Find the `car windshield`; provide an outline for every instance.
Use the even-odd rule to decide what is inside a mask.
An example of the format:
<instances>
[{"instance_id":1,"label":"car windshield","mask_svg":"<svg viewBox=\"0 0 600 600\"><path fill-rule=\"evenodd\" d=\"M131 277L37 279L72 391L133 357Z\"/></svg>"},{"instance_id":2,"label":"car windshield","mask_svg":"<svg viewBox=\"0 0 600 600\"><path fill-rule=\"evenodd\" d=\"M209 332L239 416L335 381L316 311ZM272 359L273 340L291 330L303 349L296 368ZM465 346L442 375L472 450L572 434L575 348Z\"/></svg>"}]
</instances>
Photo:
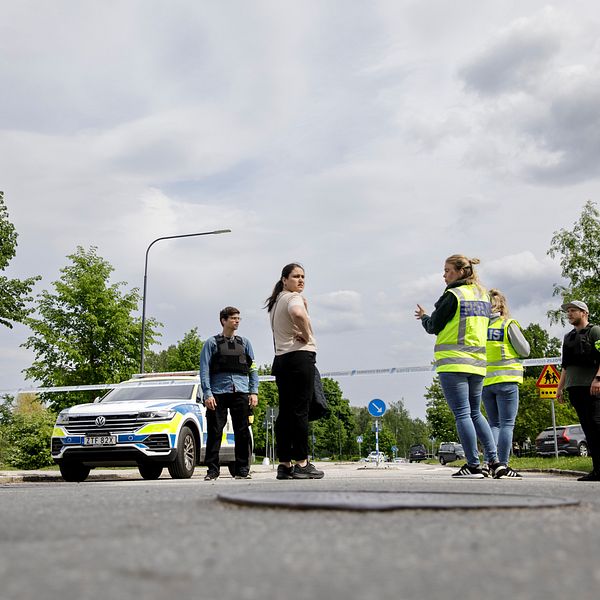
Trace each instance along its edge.
<instances>
[{"instance_id":1,"label":"car windshield","mask_svg":"<svg viewBox=\"0 0 600 600\"><path fill-rule=\"evenodd\" d=\"M157 385L146 385L142 386L138 384L116 388L101 399L101 402L113 402L143 400L156 400L160 399L169 400L189 399L192 397L194 386L193 384L172 384L171 382Z\"/></svg>"}]
</instances>

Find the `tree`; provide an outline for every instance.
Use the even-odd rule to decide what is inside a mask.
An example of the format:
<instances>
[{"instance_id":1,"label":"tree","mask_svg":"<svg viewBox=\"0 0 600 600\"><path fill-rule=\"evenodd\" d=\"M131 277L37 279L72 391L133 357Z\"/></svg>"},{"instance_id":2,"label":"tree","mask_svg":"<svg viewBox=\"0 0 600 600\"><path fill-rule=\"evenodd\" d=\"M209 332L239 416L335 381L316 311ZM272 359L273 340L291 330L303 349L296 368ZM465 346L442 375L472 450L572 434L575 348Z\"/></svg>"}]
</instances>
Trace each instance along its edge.
<instances>
[{"instance_id":1,"label":"tree","mask_svg":"<svg viewBox=\"0 0 600 600\"><path fill-rule=\"evenodd\" d=\"M185 334L183 339L163 350L159 352L150 351L146 354L145 363L145 371L157 373L162 372L198 371L199 367L199 359L203 344L199 336L197 326Z\"/></svg>"},{"instance_id":2,"label":"tree","mask_svg":"<svg viewBox=\"0 0 600 600\"><path fill-rule=\"evenodd\" d=\"M10 416L3 415L0 419L0 457L1 461L13 467L25 469L36 469L54 464L50 451L50 440L56 416L41 403L35 394L21 394L13 409L11 399L7 402L5 410L11 409Z\"/></svg>"},{"instance_id":3,"label":"tree","mask_svg":"<svg viewBox=\"0 0 600 600\"><path fill-rule=\"evenodd\" d=\"M561 343L559 339L555 337L550 337L547 331L537 324L532 323L522 331L524 336L530 344L530 353L529 358L546 358L560 356L561 350ZM543 367L525 367L524 373L526 377L533 377L537 380Z\"/></svg>"},{"instance_id":4,"label":"tree","mask_svg":"<svg viewBox=\"0 0 600 600\"><path fill-rule=\"evenodd\" d=\"M141 319L132 317L132 312L137 310L139 295L136 288L128 292L122 292L123 282L110 285L109 278L114 268L98 255L95 246L87 251L78 246L76 253L68 257L72 263L61 270L62 275L59 281L54 282L55 294L45 290L37 298L38 317L27 317L25 321L34 332L23 345L33 350L35 357L33 365L24 371L27 378L36 380L45 386L69 386L91 384L114 383L130 377L138 368L140 357ZM91 394L82 392L69 394L54 394L47 399L55 410L91 399ZM156 322L150 318L146 323L146 345L154 343Z\"/></svg>"},{"instance_id":5,"label":"tree","mask_svg":"<svg viewBox=\"0 0 600 600\"><path fill-rule=\"evenodd\" d=\"M458 439L454 416L445 399L438 377L436 376L433 381L431 386L427 387L425 397L427 400L426 416L432 437L442 442L447 441L453 441Z\"/></svg>"},{"instance_id":6,"label":"tree","mask_svg":"<svg viewBox=\"0 0 600 600\"><path fill-rule=\"evenodd\" d=\"M398 449L398 453L403 456L407 456L408 448L414 444L421 443L427 446L429 437L429 429L426 423L419 419L412 419L402 400L391 403L382 418L382 423L384 428L393 434L394 444Z\"/></svg>"},{"instance_id":7,"label":"tree","mask_svg":"<svg viewBox=\"0 0 600 600\"><path fill-rule=\"evenodd\" d=\"M253 412L253 422L252 426L255 452L260 453L267 456L266 438L267 416L267 409L270 407L277 407L279 404L278 391L275 381L261 381L259 384L258 403ZM272 423L269 422L269 446L271 445L273 432L271 428ZM270 374L260 372L264 369L259 369L259 374Z\"/></svg>"},{"instance_id":8,"label":"tree","mask_svg":"<svg viewBox=\"0 0 600 600\"><path fill-rule=\"evenodd\" d=\"M537 435L544 429L552 425L550 399L543 399L539 397L539 390L535 387L536 378L525 378L523 382L519 387L519 407L512 439L522 445L528 439L533 443ZM579 422L578 418L572 406L568 403L562 404L555 402L555 417L557 425L565 425Z\"/></svg>"},{"instance_id":9,"label":"tree","mask_svg":"<svg viewBox=\"0 0 600 600\"><path fill-rule=\"evenodd\" d=\"M396 445L396 441L392 432L384 426L378 431L379 445L379 452L385 454L389 457L393 456L392 446ZM376 440L374 431L369 431L364 438L366 453L376 450Z\"/></svg>"},{"instance_id":10,"label":"tree","mask_svg":"<svg viewBox=\"0 0 600 600\"><path fill-rule=\"evenodd\" d=\"M314 435L314 447L316 456L337 456L354 454L357 450L357 445L354 437L355 425L354 414L347 399L343 398L343 394L338 382L332 379L323 378L323 387L330 411L329 416L312 423L312 435Z\"/></svg>"},{"instance_id":11,"label":"tree","mask_svg":"<svg viewBox=\"0 0 600 600\"><path fill-rule=\"evenodd\" d=\"M553 296L561 296L563 302L575 299L582 300L586 302L590 311L590 322L597 323L600 319L600 212L593 201L586 201L579 219L571 231L563 229L553 234L548 255L553 258L559 256L562 277L569 281L569 285L554 284ZM565 323L565 313L559 309L548 311L548 315L552 323L558 322Z\"/></svg>"},{"instance_id":12,"label":"tree","mask_svg":"<svg viewBox=\"0 0 600 600\"><path fill-rule=\"evenodd\" d=\"M4 275L0 275L0 324L12 328L12 322L22 322L31 311L27 305L31 299L30 294L35 283L40 277L33 277L22 280L16 279L10 279ZM0 190L0 272L4 271L16 253L17 241L17 234L13 225L9 220L8 212L4 202L4 194Z\"/></svg>"}]
</instances>

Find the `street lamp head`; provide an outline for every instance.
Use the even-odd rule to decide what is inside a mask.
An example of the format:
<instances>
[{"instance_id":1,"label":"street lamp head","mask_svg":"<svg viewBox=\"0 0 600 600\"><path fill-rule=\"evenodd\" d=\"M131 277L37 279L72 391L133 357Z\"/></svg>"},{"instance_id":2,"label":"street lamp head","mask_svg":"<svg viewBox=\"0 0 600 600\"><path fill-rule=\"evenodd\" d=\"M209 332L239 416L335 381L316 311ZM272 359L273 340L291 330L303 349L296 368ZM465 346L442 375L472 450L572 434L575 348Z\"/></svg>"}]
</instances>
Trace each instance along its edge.
<instances>
[{"instance_id":1,"label":"street lamp head","mask_svg":"<svg viewBox=\"0 0 600 600\"><path fill-rule=\"evenodd\" d=\"M190 237L231 233L230 228L210 231L160 237L154 240L148 245L145 256L144 275L142 305L141 341L141 358L140 373L144 373L144 356L145 334L145 323L146 301L147 279L147 274L148 256L150 248L157 242L162 240L183 238Z\"/></svg>"}]
</instances>

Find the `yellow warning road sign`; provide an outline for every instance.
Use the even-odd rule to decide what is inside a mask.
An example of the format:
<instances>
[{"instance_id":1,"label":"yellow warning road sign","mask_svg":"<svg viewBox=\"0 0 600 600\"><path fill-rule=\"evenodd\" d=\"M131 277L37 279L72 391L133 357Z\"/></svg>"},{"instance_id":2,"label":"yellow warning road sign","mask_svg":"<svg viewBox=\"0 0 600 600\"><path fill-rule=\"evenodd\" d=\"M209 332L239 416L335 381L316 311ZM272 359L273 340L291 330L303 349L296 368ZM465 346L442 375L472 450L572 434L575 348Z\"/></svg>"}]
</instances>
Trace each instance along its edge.
<instances>
[{"instance_id":1,"label":"yellow warning road sign","mask_svg":"<svg viewBox=\"0 0 600 600\"><path fill-rule=\"evenodd\" d=\"M555 397L556 395L556 389L558 386L560 378L560 374L554 365L549 364L545 366L540 375L536 383L536 387L540 388L541 392L547 390L554 388L554 393L552 397ZM541 395L541 397L551 397L546 395Z\"/></svg>"}]
</instances>

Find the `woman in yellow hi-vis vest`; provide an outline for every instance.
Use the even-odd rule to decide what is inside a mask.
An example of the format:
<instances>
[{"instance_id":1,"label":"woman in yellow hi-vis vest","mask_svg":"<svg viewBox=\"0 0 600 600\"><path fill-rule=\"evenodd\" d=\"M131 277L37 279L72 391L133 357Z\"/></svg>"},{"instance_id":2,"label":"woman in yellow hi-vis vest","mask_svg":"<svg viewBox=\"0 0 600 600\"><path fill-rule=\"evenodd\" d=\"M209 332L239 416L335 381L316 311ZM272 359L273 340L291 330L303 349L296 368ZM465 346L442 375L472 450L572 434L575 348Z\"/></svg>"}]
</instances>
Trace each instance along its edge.
<instances>
[{"instance_id":1,"label":"woman in yellow hi-vis vest","mask_svg":"<svg viewBox=\"0 0 600 600\"><path fill-rule=\"evenodd\" d=\"M488 294L479 281L473 266L481 262L475 258L470 259L463 255L452 255L445 261L443 278L447 286L443 294L435 304L435 310L428 316L422 306L418 304L415 314L427 332L437 335L434 353L436 369L445 398L454 415L458 434L468 462L452 477L461 478L482 478L488 475L480 466L477 438L481 441L486 459L493 469L499 465L494 439L489 425L480 409L483 380L486 373L486 340L491 309Z\"/></svg>"},{"instance_id":2,"label":"woman in yellow hi-vis vest","mask_svg":"<svg viewBox=\"0 0 600 600\"><path fill-rule=\"evenodd\" d=\"M493 470L493 478L521 478L520 474L511 468L508 463L512 445L514 425L519 403L519 391L518 384L523 382L523 367L521 359L529 356L530 347L521 330L519 323L510 316L505 296L499 290L491 289L489 293L491 304L491 314L487 339L487 370L483 385L482 397L491 429L497 445L499 467Z\"/></svg>"}]
</instances>

